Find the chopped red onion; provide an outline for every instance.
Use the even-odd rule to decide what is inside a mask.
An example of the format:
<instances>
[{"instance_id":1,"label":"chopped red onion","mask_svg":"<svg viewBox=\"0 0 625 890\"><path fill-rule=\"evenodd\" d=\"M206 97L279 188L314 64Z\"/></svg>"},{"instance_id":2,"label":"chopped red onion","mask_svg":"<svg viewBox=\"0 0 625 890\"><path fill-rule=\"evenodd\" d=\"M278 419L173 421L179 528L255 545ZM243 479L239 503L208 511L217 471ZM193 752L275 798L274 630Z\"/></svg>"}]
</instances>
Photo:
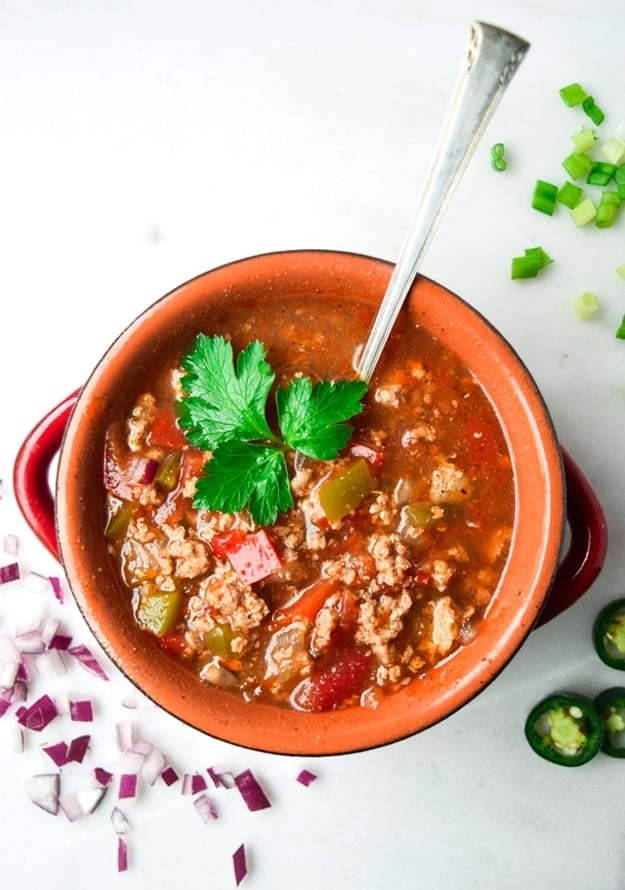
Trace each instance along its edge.
<instances>
[{"instance_id":1,"label":"chopped red onion","mask_svg":"<svg viewBox=\"0 0 625 890\"><path fill-rule=\"evenodd\" d=\"M19 540L16 534L5 534L3 540L3 551L9 555L13 556L17 556L19 551Z\"/></svg>"},{"instance_id":2,"label":"chopped red onion","mask_svg":"<svg viewBox=\"0 0 625 890\"><path fill-rule=\"evenodd\" d=\"M116 736L118 749L123 752L131 749L134 741L133 725L128 721L121 721L116 726Z\"/></svg>"},{"instance_id":3,"label":"chopped red onion","mask_svg":"<svg viewBox=\"0 0 625 890\"><path fill-rule=\"evenodd\" d=\"M31 801L42 809L54 815L58 814L59 806L60 782L60 773L53 773L51 774L40 774L29 777L25 783L25 787L27 795Z\"/></svg>"},{"instance_id":4,"label":"chopped red onion","mask_svg":"<svg viewBox=\"0 0 625 890\"><path fill-rule=\"evenodd\" d=\"M235 784L239 791L246 805L250 811L255 811L270 807L272 805L261 786L250 769L247 769L234 777Z\"/></svg>"},{"instance_id":5,"label":"chopped red onion","mask_svg":"<svg viewBox=\"0 0 625 890\"><path fill-rule=\"evenodd\" d=\"M133 773L138 775L144 765L145 759L145 755L128 749L129 750L123 752L118 760L118 769L126 773Z\"/></svg>"},{"instance_id":6,"label":"chopped red onion","mask_svg":"<svg viewBox=\"0 0 625 890\"><path fill-rule=\"evenodd\" d=\"M160 463L154 459L143 457L136 457L130 472L133 481L143 485L148 485L153 481Z\"/></svg>"},{"instance_id":7,"label":"chopped red onion","mask_svg":"<svg viewBox=\"0 0 625 890\"><path fill-rule=\"evenodd\" d=\"M18 678L20 663L17 656L14 660L8 661L0 665L0 689L5 690L12 690Z\"/></svg>"},{"instance_id":8,"label":"chopped red onion","mask_svg":"<svg viewBox=\"0 0 625 890\"><path fill-rule=\"evenodd\" d=\"M70 720L77 722L93 722L93 705L91 700L81 700L79 701L70 701L69 704Z\"/></svg>"},{"instance_id":9,"label":"chopped red onion","mask_svg":"<svg viewBox=\"0 0 625 890\"><path fill-rule=\"evenodd\" d=\"M46 727L58 714L55 704L49 696L44 694L28 708L19 709L18 722L27 728L36 731L40 731Z\"/></svg>"},{"instance_id":10,"label":"chopped red onion","mask_svg":"<svg viewBox=\"0 0 625 890\"><path fill-rule=\"evenodd\" d=\"M307 787L318 778L316 774L307 769L302 769L295 779L302 784Z\"/></svg>"},{"instance_id":11,"label":"chopped red onion","mask_svg":"<svg viewBox=\"0 0 625 890\"><path fill-rule=\"evenodd\" d=\"M61 583L60 578L53 576L49 576L49 581L56 599L62 604L64 603L64 592Z\"/></svg>"},{"instance_id":12,"label":"chopped red onion","mask_svg":"<svg viewBox=\"0 0 625 890\"><path fill-rule=\"evenodd\" d=\"M161 777L166 785L170 786L179 780L179 776L174 768L170 764L163 769L161 773Z\"/></svg>"},{"instance_id":13,"label":"chopped red onion","mask_svg":"<svg viewBox=\"0 0 625 890\"><path fill-rule=\"evenodd\" d=\"M13 703L23 702L27 701L28 691L27 681L19 678L19 674L12 688L12 699Z\"/></svg>"},{"instance_id":14,"label":"chopped red onion","mask_svg":"<svg viewBox=\"0 0 625 890\"><path fill-rule=\"evenodd\" d=\"M44 746L42 750L52 759L56 766L60 767L65 765L69 762L68 747L66 743L61 741L57 743Z\"/></svg>"},{"instance_id":15,"label":"chopped red onion","mask_svg":"<svg viewBox=\"0 0 625 890\"><path fill-rule=\"evenodd\" d=\"M128 846L125 840L121 836L118 837L117 856L117 864L118 872L122 872L128 870Z\"/></svg>"},{"instance_id":16,"label":"chopped red onion","mask_svg":"<svg viewBox=\"0 0 625 890\"><path fill-rule=\"evenodd\" d=\"M207 772L212 781L215 788L223 787L224 788L232 788L235 784L235 780L233 774L230 772L212 767L208 767Z\"/></svg>"},{"instance_id":17,"label":"chopped red onion","mask_svg":"<svg viewBox=\"0 0 625 890\"><path fill-rule=\"evenodd\" d=\"M247 870L246 853L244 844L241 844L234 853L232 857L235 877L236 885L239 886L247 874Z\"/></svg>"},{"instance_id":18,"label":"chopped red onion","mask_svg":"<svg viewBox=\"0 0 625 890\"><path fill-rule=\"evenodd\" d=\"M100 804L107 792L107 788L100 785L95 785L91 784L83 787L76 794L77 800L85 814L90 814L94 812Z\"/></svg>"},{"instance_id":19,"label":"chopped red onion","mask_svg":"<svg viewBox=\"0 0 625 890\"><path fill-rule=\"evenodd\" d=\"M113 774L107 770L97 766L94 770L94 776L96 780L101 786L106 787L110 784L113 778Z\"/></svg>"},{"instance_id":20,"label":"chopped red onion","mask_svg":"<svg viewBox=\"0 0 625 890\"><path fill-rule=\"evenodd\" d=\"M68 650L71 655L75 657L82 666L103 680L109 680L109 678L94 655L87 646L82 644L73 647Z\"/></svg>"},{"instance_id":21,"label":"chopped red onion","mask_svg":"<svg viewBox=\"0 0 625 890\"><path fill-rule=\"evenodd\" d=\"M39 672L45 675L61 676L67 672L67 666L59 650L57 649L49 649L38 654L35 660L35 664Z\"/></svg>"},{"instance_id":22,"label":"chopped red onion","mask_svg":"<svg viewBox=\"0 0 625 890\"><path fill-rule=\"evenodd\" d=\"M166 759L160 750L153 746L150 752L146 756L141 771L142 778L150 785L154 785L156 781L166 766Z\"/></svg>"},{"instance_id":23,"label":"chopped red onion","mask_svg":"<svg viewBox=\"0 0 625 890\"><path fill-rule=\"evenodd\" d=\"M66 817L70 822L74 822L84 814L76 795L72 793L67 793L60 795L59 800L60 808Z\"/></svg>"},{"instance_id":24,"label":"chopped red onion","mask_svg":"<svg viewBox=\"0 0 625 890\"><path fill-rule=\"evenodd\" d=\"M0 584L2 584L17 580L20 578L20 571L18 563L12 563L4 566L0 566Z\"/></svg>"},{"instance_id":25,"label":"chopped red onion","mask_svg":"<svg viewBox=\"0 0 625 890\"><path fill-rule=\"evenodd\" d=\"M200 817L204 823L212 822L218 818L218 813L213 803L207 795L203 793L194 799L193 804Z\"/></svg>"},{"instance_id":26,"label":"chopped red onion","mask_svg":"<svg viewBox=\"0 0 625 890\"><path fill-rule=\"evenodd\" d=\"M68 747L68 761L78 762L82 762L90 744L91 735L86 735L75 738L71 741Z\"/></svg>"},{"instance_id":27,"label":"chopped red onion","mask_svg":"<svg viewBox=\"0 0 625 890\"><path fill-rule=\"evenodd\" d=\"M118 799L124 799L133 798L136 796L137 790L138 776L134 773L124 773L120 776L119 783Z\"/></svg>"},{"instance_id":28,"label":"chopped red onion","mask_svg":"<svg viewBox=\"0 0 625 890\"><path fill-rule=\"evenodd\" d=\"M45 647L41 637L41 631L37 629L35 630L30 630L19 633L14 638L15 648L22 653L37 654L43 652Z\"/></svg>"},{"instance_id":29,"label":"chopped red onion","mask_svg":"<svg viewBox=\"0 0 625 890\"><path fill-rule=\"evenodd\" d=\"M6 696L3 692L0 696L0 718L10 709L11 705L11 698Z\"/></svg>"},{"instance_id":30,"label":"chopped red onion","mask_svg":"<svg viewBox=\"0 0 625 890\"><path fill-rule=\"evenodd\" d=\"M24 750L24 733L21 727L16 725L11 728L12 732L12 738L11 749L16 753L22 753Z\"/></svg>"},{"instance_id":31,"label":"chopped red onion","mask_svg":"<svg viewBox=\"0 0 625 890\"><path fill-rule=\"evenodd\" d=\"M58 631L60 626L60 621L53 617L49 617L44 620L41 630L41 639L44 647L49 648L51 643Z\"/></svg>"},{"instance_id":32,"label":"chopped red onion","mask_svg":"<svg viewBox=\"0 0 625 890\"><path fill-rule=\"evenodd\" d=\"M48 648L66 651L70 650L70 648L72 641L72 636L56 632L50 641Z\"/></svg>"},{"instance_id":33,"label":"chopped red onion","mask_svg":"<svg viewBox=\"0 0 625 890\"><path fill-rule=\"evenodd\" d=\"M126 833L130 828L130 824L124 813L116 806L112 808L110 819L115 833L119 835Z\"/></svg>"},{"instance_id":34,"label":"chopped red onion","mask_svg":"<svg viewBox=\"0 0 625 890\"><path fill-rule=\"evenodd\" d=\"M193 795L206 790L207 786L206 781L201 774L196 772L192 774L188 773L184 774L181 792L184 795Z\"/></svg>"}]
</instances>

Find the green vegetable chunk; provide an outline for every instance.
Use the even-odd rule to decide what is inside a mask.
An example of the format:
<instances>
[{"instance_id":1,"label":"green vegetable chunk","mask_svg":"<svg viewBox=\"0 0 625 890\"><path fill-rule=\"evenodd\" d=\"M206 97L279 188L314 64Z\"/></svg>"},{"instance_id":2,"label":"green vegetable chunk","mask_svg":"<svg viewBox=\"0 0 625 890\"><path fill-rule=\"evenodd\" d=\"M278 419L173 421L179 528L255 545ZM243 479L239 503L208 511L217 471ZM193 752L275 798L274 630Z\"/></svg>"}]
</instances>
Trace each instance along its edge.
<instances>
[{"instance_id":1,"label":"green vegetable chunk","mask_svg":"<svg viewBox=\"0 0 625 890\"><path fill-rule=\"evenodd\" d=\"M531 711L526 721L525 728L526 737L532 749L538 755L555 764L572 767L582 765L592 759L601 748L604 736L603 724L591 700L585 697L566 693L557 693L538 703Z\"/></svg>"},{"instance_id":2,"label":"green vegetable chunk","mask_svg":"<svg viewBox=\"0 0 625 890\"><path fill-rule=\"evenodd\" d=\"M603 724L604 738L602 750L611 757L625 758L625 687L613 687L605 690L594 699L595 707Z\"/></svg>"},{"instance_id":3,"label":"green vegetable chunk","mask_svg":"<svg viewBox=\"0 0 625 890\"><path fill-rule=\"evenodd\" d=\"M557 186L549 182L542 180L537 180L535 186L531 205L533 208L549 215L553 215L556 203L558 192Z\"/></svg>"},{"instance_id":4,"label":"green vegetable chunk","mask_svg":"<svg viewBox=\"0 0 625 890\"><path fill-rule=\"evenodd\" d=\"M606 605L599 613L593 626L593 640L595 649L601 660L610 667L620 670L625 670L625 598L620 598Z\"/></svg>"},{"instance_id":5,"label":"green vegetable chunk","mask_svg":"<svg viewBox=\"0 0 625 890\"><path fill-rule=\"evenodd\" d=\"M139 624L146 630L158 637L162 637L175 627L180 617L182 600L181 595L178 591L159 591L143 597L136 609L136 617Z\"/></svg>"},{"instance_id":6,"label":"green vegetable chunk","mask_svg":"<svg viewBox=\"0 0 625 890\"><path fill-rule=\"evenodd\" d=\"M365 495L372 491L373 481L367 463L364 459L358 459L350 464L339 473L331 478L320 487L318 495L320 503L329 522L333 523L338 521L355 509Z\"/></svg>"},{"instance_id":7,"label":"green vegetable chunk","mask_svg":"<svg viewBox=\"0 0 625 890\"><path fill-rule=\"evenodd\" d=\"M560 89L559 94L567 106L571 107L581 105L587 97L587 93L581 86L579 83L572 83Z\"/></svg>"}]
</instances>

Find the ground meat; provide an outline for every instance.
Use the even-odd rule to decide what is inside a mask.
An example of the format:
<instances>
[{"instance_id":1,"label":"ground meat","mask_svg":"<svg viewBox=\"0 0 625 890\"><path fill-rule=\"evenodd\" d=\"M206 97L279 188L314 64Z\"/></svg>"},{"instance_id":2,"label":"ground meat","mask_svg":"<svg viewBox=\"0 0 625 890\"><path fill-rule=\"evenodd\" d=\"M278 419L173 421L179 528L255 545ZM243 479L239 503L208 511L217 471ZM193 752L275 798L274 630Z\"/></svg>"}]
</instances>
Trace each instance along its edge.
<instances>
[{"instance_id":1,"label":"ground meat","mask_svg":"<svg viewBox=\"0 0 625 890\"><path fill-rule=\"evenodd\" d=\"M434 427L430 424L424 423L407 430L403 433L401 441L403 447L408 448L422 441L431 443L436 441L436 432Z\"/></svg>"},{"instance_id":2,"label":"ground meat","mask_svg":"<svg viewBox=\"0 0 625 890\"><path fill-rule=\"evenodd\" d=\"M269 611L266 602L225 563L218 563L214 573L200 583L198 595L189 600L188 628L191 633L195 631L204 632L211 629L215 624L228 623L234 631L245 632L258 626Z\"/></svg>"},{"instance_id":3,"label":"ground meat","mask_svg":"<svg viewBox=\"0 0 625 890\"><path fill-rule=\"evenodd\" d=\"M385 645L394 640L403 629L405 617L413 605L413 599L407 591L403 591L399 596L382 595L379 599L374 599L370 594L364 594L361 599L356 637L357 641L369 646L381 663L388 663L389 657L389 651Z\"/></svg>"},{"instance_id":4,"label":"ground meat","mask_svg":"<svg viewBox=\"0 0 625 890\"><path fill-rule=\"evenodd\" d=\"M390 407L399 407L403 393L403 387L399 384L388 384L383 386L379 386L375 391L374 395L375 401L382 405Z\"/></svg>"},{"instance_id":5,"label":"ground meat","mask_svg":"<svg viewBox=\"0 0 625 890\"><path fill-rule=\"evenodd\" d=\"M443 655L450 651L456 640L459 632L458 613L450 597L443 597L435 602L432 611L433 626L432 633L432 644L434 648L439 654Z\"/></svg>"},{"instance_id":6,"label":"ground meat","mask_svg":"<svg viewBox=\"0 0 625 890\"><path fill-rule=\"evenodd\" d=\"M128 421L127 428L127 443L131 451L137 452L143 449L146 443L145 438L150 429L151 424L155 414L156 400L152 394L144 394L139 397Z\"/></svg>"},{"instance_id":7,"label":"ground meat","mask_svg":"<svg viewBox=\"0 0 625 890\"><path fill-rule=\"evenodd\" d=\"M408 549L402 541L398 533L388 534L377 534L373 533L370 538L368 550L375 562L377 584L383 587L395 588L404 581L406 574L412 567Z\"/></svg>"},{"instance_id":8,"label":"ground meat","mask_svg":"<svg viewBox=\"0 0 625 890\"><path fill-rule=\"evenodd\" d=\"M211 567L211 561L207 547L202 541L188 538L185 526L178 525L171 528L164 526L168 539L167 554L175 559L175 574L181 578L195 578L207 573Z\"/></svg>"},{"instance_id":9,"label":"ground meat","mask_svg":"<svg viewBox=\"0 0 625 890\"><path fill-rule=\"evenodd\" d=\"M432 472L430 494L432 500L436 503L454 503L461 502L469 496L470 492L469 482L464 473L452 463L444 462Z\"/></svg>"}]
</instances>

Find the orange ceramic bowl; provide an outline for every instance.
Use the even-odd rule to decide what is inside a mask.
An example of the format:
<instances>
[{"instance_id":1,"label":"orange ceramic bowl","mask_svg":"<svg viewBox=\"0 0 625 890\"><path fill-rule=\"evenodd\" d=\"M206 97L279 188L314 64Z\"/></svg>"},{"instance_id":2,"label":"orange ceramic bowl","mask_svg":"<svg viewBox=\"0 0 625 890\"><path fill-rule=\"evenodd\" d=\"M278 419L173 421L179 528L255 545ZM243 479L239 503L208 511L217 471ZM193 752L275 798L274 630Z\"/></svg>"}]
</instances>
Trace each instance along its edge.
<instances>
[{"instance_id":1,"label":"orange ceramic bowl","mask_svg":"<svg viewBox=\"0 0 625 890\"><path fill-rule=\"evenodd\" d=\"M105 430L112 416L126 414L136 395L149 383L150 370L165 356L186 348L200 330L210 332L212 314L231 300L297 302L323 292L348 305L351 300L379 304L393 269L384 261L351 254L316 251L265 254L218 268L191 280L153 304L124 331L106 353L80 391L48 416L26 441L16 463L15 484L17 498L30 524L54 553L58 549L73 595L98 640L123 673L158 705L196 729L230 743L271 752L305 755L345 753L381 745L420 732L460 708L484 688L510 660L540 617L552 584L559 577L571 600L593 582L605 554L605 521L591 490L572 463L568 463L569 501L582 507L582 544L561 563L560 554L566 519L567 480L560 447L545 406L534 382L515 352L486 320L457 296L427 278L418 277L403 311L450 346L476 375L495 406L506 437L514 467L516 506L512 548L503 576L474 640L373 710L360 708L310 714L240 700L227 692L200 683L194 671L167 655L153 638L135 625L127 594L122 591L112 569L103 532L104 498L101 480ZM64 429L54 498L42 491L43 464L50 460Z\"/></svg>"}]
</instances>

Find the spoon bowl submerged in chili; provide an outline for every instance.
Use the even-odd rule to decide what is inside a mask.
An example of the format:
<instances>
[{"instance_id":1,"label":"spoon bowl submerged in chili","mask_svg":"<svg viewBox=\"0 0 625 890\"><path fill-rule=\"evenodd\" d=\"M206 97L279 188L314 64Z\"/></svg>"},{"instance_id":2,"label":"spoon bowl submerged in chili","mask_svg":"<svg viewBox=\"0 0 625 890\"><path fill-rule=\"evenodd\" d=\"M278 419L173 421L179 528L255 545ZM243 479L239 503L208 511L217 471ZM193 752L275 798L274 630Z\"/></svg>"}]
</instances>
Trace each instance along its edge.
<instances>
[{"instance_id":1,"label":"spoon bowl submerged in chili","mask_svg":"<svg viewBox=\"0 0 625 890\"><path fill-rule=\"evenodd\" d=\"M198 477L210 466L209 456L187 442L175 419L174 402L185 395L176 369L200 332L229 337L237 356L252 339L264 343L277 388L302 375L314 381L353 378L359 349L392 270L388 263L354 255L307 251L256 257L202 275L155 303L115 341L83 388L67 429L59 464L57 510L60 550L76 600L109 654L140 688L166 709L197 728L238 744L287 753L337 753L383 744L422 730L464 704L495 676L521 644L537 618L557 566L564 519L560 451L543 401L522 363L497 332L461 299L425 278L417 279L345 448L333 461L318 461L285 449L293 505L266 528L254 523L245 509L233 515L192 505ZM273 407L266 416L275 431Z\"/></svg>"}]
</instances>

